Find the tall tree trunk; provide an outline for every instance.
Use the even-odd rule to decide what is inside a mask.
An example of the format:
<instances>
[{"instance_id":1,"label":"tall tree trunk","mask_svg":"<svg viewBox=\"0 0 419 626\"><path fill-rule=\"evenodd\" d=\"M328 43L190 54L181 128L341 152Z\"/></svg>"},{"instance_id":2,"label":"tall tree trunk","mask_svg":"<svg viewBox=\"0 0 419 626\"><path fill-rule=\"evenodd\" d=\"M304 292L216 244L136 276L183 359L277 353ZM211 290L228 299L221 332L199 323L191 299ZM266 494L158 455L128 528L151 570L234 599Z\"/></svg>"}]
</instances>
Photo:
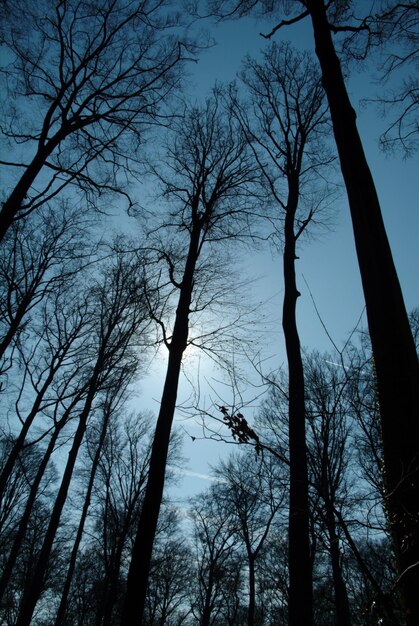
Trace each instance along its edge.
<instances>
[{"instance_id":1,"label":"tall tree trunk","mask_svg":"<svg viewBox=\"0 0 419 626\"><path fill-rule=\"evenodd\" d=\"M121 567L123 546L126 535L125 531L119 539L116 549L116 553L113 559L112 567L109 578L107 582L107 593L104 599L103 615L102 626L112 626L113 622L112 621L114 607L118 597L118 586L120 579L120 573Z\"/></svg>"},{"instance_id":2,"label":"tall tree trunk","mask_svg":"<svg viewBox=\"0 0 419 626\"><path fill-rule=\"evenodd\" d=\"M285 221L284 275L283 329L285 337L289 374L289 444L290 468L289 540L289 575L290 579L289 602L289 626L308 626L312 624L313 617L312 568L310 554L310 538L307 459L305 428L305 409L304 376L299 337L296 322L296 304L299 293L296 286L295 268L296 250L296 241L294 231L294 223L298 202L298 181L291 181Z\"/></svg>"},{"instance_id":3,"label":"tall tree trunk","mask_svg":"<svg viewBox=\"0 0 419 626\"><path fill-rule=\"evenodd\" d=\"M137 532L134 544L127 582L127 589L122 618L122 626L137 626L142 625L153 546L164 488L166 465L172 425L175 409L182 358L187 345L190 307L192 297L194 273L199 253L200 226L195 225L191 232L188 255L181 285L172 338L170 344L167 370L151 453L148 479Z\"/></svg>"},{"instance_id":4,"label":"tall tree trunk","mask_svg":"<svg viewBox=\"0 0 419 626\"><path fill-rule=\"evenodd\" d=\"M356 117L347 93L339 60L335 52L323 0L307 0L307 6L312 18L317 55L322 69L323 85L328 99L342 172L347 191L362 282L376 371L383 439L387 501L393 538L398 561L400 587L404 601L409 625L419 624L419 604L416 599L419 581L419 365L400 287L384 225L378 198L356 125Z\"/></svg>"}]
</instances>

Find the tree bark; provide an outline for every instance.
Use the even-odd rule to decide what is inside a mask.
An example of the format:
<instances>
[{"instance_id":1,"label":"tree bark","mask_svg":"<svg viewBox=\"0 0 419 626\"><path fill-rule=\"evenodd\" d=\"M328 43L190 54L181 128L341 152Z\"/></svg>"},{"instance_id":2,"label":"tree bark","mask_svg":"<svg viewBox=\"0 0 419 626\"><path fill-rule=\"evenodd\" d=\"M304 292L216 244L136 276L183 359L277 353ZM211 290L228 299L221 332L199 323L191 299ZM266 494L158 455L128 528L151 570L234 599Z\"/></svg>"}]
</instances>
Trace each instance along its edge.
<instances>
[{"instance_id":1,"label":"tree bark","mask_svg":"<svg viewBox=\"0 0 419 626\"><path fill-rule=\"evenodd\" d=\"M190 306L192 297L194 272L199 253L200 225L195 224L191 232L188 255L181 285L172 338L169 348L169 354L167 370L151 453L148 479L131 561L127 582L127 589L121 623L125 626L137 626L143 624L143 618L152 552L163 493L167 458L172 424L175 410L179 379L183 353L187 345Z\"/></svg>"},{"instance_id":2,"label":"tree bark","mask_svg":"<svg viewBox=\"0 0 419 626\"><path fill-rule=\"evenodd\" d=\"M210 626L210 622L212 609L212 604L211 599L213 591L214 581L213 569L213 564L211 564L210 569L208 580L208 584L205 593L205 599L202 614L200 620L200 626Z\"/></svg>"},{"instance_id":3,"label":"tree bark","mask_svg":"<svg viewBox=\"0 0 419 626\"><path fill-rule=\"evenodd\" d=\"M322 71L323 85L328 99L342 172L348 196L357 253L365 299L368 322L376 370L383 439L387 501L393 538L398 561L399 583L406 609L407 624L419 624L419 604L416 599L419 582L419 373L418 361L401 290L382 218L380 206L372 176L364 152L356 124L356 116L349 100L340 65L333 43L323 0L307 0L306 4L312 19L317 54Z\"/></svg>"},{"instance_id":4,"label":"tree bark","mask_svg":"<svg viewBox=\"0 0 419 626\"><path fill-rule=\"evenodd\" d=\"M296 285L295 269L296 249L296 241L294 231L294 223L298 202L298 180L288 182L290 186L285 221L285 244L283 260L284 276L283 327L285 337L289 374L289 439L290 473L289 534L289 622L290 626L308 626L312 624L313 616L312 567L310 555L310 542L308 478L305 426L305 403L304 376L299 337L296 322L296 305L299 294Z\"/></svg>"}]
</instances>

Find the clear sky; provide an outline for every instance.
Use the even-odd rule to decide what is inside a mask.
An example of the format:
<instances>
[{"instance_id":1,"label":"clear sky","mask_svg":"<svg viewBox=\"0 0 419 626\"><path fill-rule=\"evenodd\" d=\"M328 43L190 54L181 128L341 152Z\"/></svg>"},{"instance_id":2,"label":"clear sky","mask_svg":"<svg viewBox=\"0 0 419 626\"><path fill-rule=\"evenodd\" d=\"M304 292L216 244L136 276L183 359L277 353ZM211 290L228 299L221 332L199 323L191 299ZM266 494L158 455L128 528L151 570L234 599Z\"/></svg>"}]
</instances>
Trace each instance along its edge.
<instances>
[{"instance_id":1,"label":"clear sky","mask_svg":"<svg viewBox=\"0 0 419 626\"><path fill-rule=\"evenodd\" d=\"M342 187L342 194L336 203L336 225L332 231L304 245L297 266L297 279L302 296L298 302L299 331L302 345L309 349L332 350L332 346L316 314L308 289L309 288L330 334L337 345L341 347L356 324L363 310L364 304L345 192ZM348 84L353 105L358 115L358 125L372 172L375 180L390 243L408 311L419 305L419 169L417 156L405 161L398 155L385 155L378 149L378 137L384 128L385 122L372 105L366 108L360 106L360 99L374 96L377 90L369 73L354 71ZM262 25L251 18L217 24L208 22L207 27L217 41L216 45L202 54L198 63L191 66L190 91L193 97L205 98L216 81L229 81L235 78L245 54L257 55L266 44L258 32L269 30L269 24ZM259 279L249 287L256 301L265 301L265 312L276 325L276 332L272 332L272 325L266 335L266 346L260 346L264 353L272 357L269 362L274 369L286 363L280 317L282 304L283 286L281 256L268 250L243 259L243 264ZM187 471L188 475L174 492L177 497L204 488L209 462L215 463L220 454L224 454L228 446L210 441L193 441L186 436L184 454L189 460ZM153 364L153 376L143 382L143 402L152 397L149 408L156 411L164 372L164 360L159 357ZM313 49L309 22L289 28L278 34L303 49ZM188 420L183 424L190 435L199 436L200 429ZM200 366L201 374L209 379L215 374L202 360ZM208 405L215 394L203 384L203 394ZM190 358L189 369L190 375L196 374L199 361ZM180 392L180 400L188 393L183 385ZM176 419L177 425L181 423L182 416L178 413Z\"/></svg>"}]
</instances>

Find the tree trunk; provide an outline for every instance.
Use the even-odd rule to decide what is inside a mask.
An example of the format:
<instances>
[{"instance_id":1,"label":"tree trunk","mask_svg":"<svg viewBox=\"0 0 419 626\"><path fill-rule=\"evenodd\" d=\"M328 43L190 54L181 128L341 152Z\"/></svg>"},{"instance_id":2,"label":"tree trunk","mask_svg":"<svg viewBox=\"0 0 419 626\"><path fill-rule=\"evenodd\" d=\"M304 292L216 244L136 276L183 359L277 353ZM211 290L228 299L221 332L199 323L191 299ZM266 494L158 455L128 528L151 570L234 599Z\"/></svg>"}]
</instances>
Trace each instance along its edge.
<instances>
[{"instance_id":1,"label":"tree trunk","mask_svg":"<svg viewBox=\"0 0 419 626\"><path fill-rule=\"evenodd\" d=\"M330 544L330 554L334 587L335 607L336 622L337 626L351 626L351 618L346 586L342 576L341 557L339 542L339 538L336 531L336 523L332 507L328 496L327 495L326 510L328 537Z\"/></svg>"},{"instance_id":2,"label":"tree trunk","mask_svg":"<svg viewBox=\"0 0 419 626\"><path fill-rule=\"evenodd\" d=\"M123 533L119 540L118 544L116 548L116 553L113 560L111 572L107 584L107 593L104 599L103 617L102 626L112 626L112 616L114 607L118 597L118 584L120 580L120 575L122 556L123 546L126 534L127 533Z\"/></svg>"},{"instance_id":3,"label":"tree trunk","mask_svg":"<svg viewBox=\"0 0 419 626\"><path fill-rule=\"evenodd\" d=\"M0 213L0 244L13 222L19 219L19 213L22 209L22 205L32 185L44 166L46 161L56 147L65 136L66 132L59 131L43 147L39 146L38 150L32 161L26 169L9 197L4 203Z\"/></svg>"},{"instance_id":4,"label":"tree trunk","mask_svg":"<svg viewBox=\"0 0 419 626\"><path fill-rule=\"evenodd\" d=\"M1 359L10 345L13 339L17 333L20 327L22 320L25 315L31 299L32 294L24 298L19 306L17 311L10 323L9 328L7 332L0 343L0 359Z\"/></svg>"},{"instance_id":5,"label":"tree trunk","mask_svg":"<svg viewBox=\"0 0 419 626\"><path fill-rule=\"evenodd\" d=\"M30 490L29 496L22 516L21 516L18 529L14 538L13 545L6 563L4 567L0 582L0 601L2 599L13 572L19 552L26 534L28 524L37 495L40 484L52 454L59 434L64 425L63 421L55 430L51 438Z\"/></svg>"},{"instance_id":6,"label":"tree trunk","mask_svg":"<svg viewBox=\"0 0 419 626\"><path fill-rule=\"evenodd\" d=\"M399 583L405 603L408 625L419 624L419 604L416 599L419 586L419 466L419 369L417 356L400 287L382 217L378 198L356 125L356 117L347 93L339 61L335 52L323 0L306 0L312 19L317 55L322 69L323 85L328 99L342 172L347 191L362 282L376 371L383 439L387 501L393 538L395 543L400 578Z\"/></svg>"},{"instance_id":7,"label":"tree trunk","mask_svg":"<svg viewBox=\"0 0 419 626\"><path fill-rule=\"evenodd\" d=\"M208 585L206 590L205 597L204 605L202 613L200 620L200 626L210 626L210 622L212 609L212 604L211 600L213 589L214 584L213 579L214 579L213 572L213 565L211 564L208 581Z\"/></svg>"},{"instance_id":8,"label":"tree trunk","mask_svg":"<svg viewBox=\"0 0 419 626\"><path fill-rule=\"evenodd\" d=\"M93 461L90 473L89 481L83 506L82 513L79 523L76 536L72 550L66 577L55 621L54 626L61 626L65 619L65 615L67 607L68 598L75 569L79 547L83 535L85 522L90 504L93 487L103 445L107 430L109 416L105 415L103 421L99 440Z\"/></svg>"},{"instance_id":9,"label":"tree trunk","mask_svg":"<svg viewBox=\"0 0 419 626\"><path fill-rule=\"evenodd\" d=\"M148 479L137 532L134 544L127 582L127 589L122 618L122 626L140 626L143 622L143 618L153 545L163 493L167 458L173 419L175 410L179 379L183 353L187 345L190 306L192 297L194 273L199 253L200 225L194 225L191 235L187 260L181 285L172 338L170 344L167 370L151 453Z\"/></svg>"},{"instance_id":10,"label":"tree trunk","mask_svg":"<svg viewBox=\"0 0 419 626\"><path fill-rule=\"evenodd\" d=\"M0 477L0 501L1 503L6 486L19 455L23 448L27 434L32 424L40 409L42 401L49 387L53 380L56 373L60 367L67 351L65 349L58 359L54 358L49 370L47 377L37 395L31 410L24 423L5 464Z\"/></svg>"},{"instance_id":11,"label":"tree trunk","mask_svg":"<svg viewBox=\"0 0 419 626\"><path fill-rule=\"evenodd\" d=\"M248 554L249 576L249 592L248 611L247 620L248 626L254 626L255 620L255 560L253 554Z\"/></svg>"},{"instance_id":12,"label":"tree trunk","mask_svg":"<svg viewBox=\"0 0 419 626\"><path fill-rule=\"evenodd\" d=\"M312 568L310 554L308 480L305 423L304 376L299 337L296 322L296 304L299 294L297 290L295 273L296 243L294 232L294 222L298 201L298 181L291 181L285 221L284 276L283 327L285 337L289 374L289 444L290 466L289 543L289 575L290 579L289 602L289 626L308 626L312 624L313 615L312 602Z\"/></svg>"},{"instance_id":13,"label":"tree trunk","mask_svg":"<svg viewBox=\"0 0 419 626\"><path fill-rule=\"evenodd\" d=\"M85 432L88 418L96 391L96 383L100 368L97 363L93 377L90 390L85 402L84 408L79 417L79 422L68 457L60 487L58 492L44 540L36 565L34 567L33 574L24 590L18 617L16 622L16 626L30 626L34 609L39 598L42 592L50 556L53 544L60 521L63 508L65 504L77 457Z\"/></svg>"}]
</instances>

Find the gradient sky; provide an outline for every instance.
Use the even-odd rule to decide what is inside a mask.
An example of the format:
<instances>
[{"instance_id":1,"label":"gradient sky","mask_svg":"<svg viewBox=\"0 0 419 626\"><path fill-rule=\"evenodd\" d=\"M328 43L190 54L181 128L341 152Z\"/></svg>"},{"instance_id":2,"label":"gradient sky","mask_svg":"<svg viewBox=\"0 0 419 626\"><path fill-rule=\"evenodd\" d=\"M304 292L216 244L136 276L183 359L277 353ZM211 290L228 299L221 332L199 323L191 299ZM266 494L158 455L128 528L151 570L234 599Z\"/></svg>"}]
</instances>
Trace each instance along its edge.
<instances>
[{"instance_id":1,"label":"gradient sky","mask_svg":"<svg viewBox=\"0 0 419 626\"><path fill-rule=\"evenodd\" d=\"M364 303L346 197L342 187L342 194L336 203L335 227L332 231L304 245L297 263L297 279L301 296L298 302L298 318L301 343L305 348L331 352L333 348L316 314L308 288L311 292L329 333L337 345L341 348L357 323L364 307ZM357 71L353 73L348 85L353 105L358 115L358 125L372 172L375 180L390 243L408 311L419 305L419 169L417 156L405 161L398 155L385 155L378 149L378 137L385 127L385 122L373 106L360 107L360 99L374 96L377 90L369 73ZM215 81L226 82L233 80L246 53L257 56L266 43L258 33L269 31L269 23L261 24L250 18L217 24L208 21L207 27L218 43L203 53L197 64L191 64L189 87L191 97L201 99L208 95ZM263 310L275 325L275 332L270 324L266 337L266 346L260 346L264 353L269 356L272 369L285 364L285 354L280 318L283 292L282 257L267 250L243 259L243 266L259 279L250 288L255 299L266 302ZM208 463L213 463L231 447L209 441L192 441L190 437L185 437L184 455L189 459L184 479L173 493L178 498L205 488L205 478L209 472ZM142 383L143 394L141 404L149 402L149 408L156 412L164 373L164 359L159 357L152 363L153 376ZM309 21L279 32L276 38L283 37L302 49L313 49L312 36ZM200 429L190 421L182 422L182 417L178 412L175 423L182 425L190 435L199 436ZM203 384L203 396L208 407L214 397L214 392ZM204 377L218 376L201 360L199 369ZM198 358L190 359L189 372L194 376L198 368ZM186 397L187 387L181 386L180 399ZM250 419L257 408L248 408L246 416ZM362 323L366 324L364 313Z\"/></svg>"}]
</instances>

